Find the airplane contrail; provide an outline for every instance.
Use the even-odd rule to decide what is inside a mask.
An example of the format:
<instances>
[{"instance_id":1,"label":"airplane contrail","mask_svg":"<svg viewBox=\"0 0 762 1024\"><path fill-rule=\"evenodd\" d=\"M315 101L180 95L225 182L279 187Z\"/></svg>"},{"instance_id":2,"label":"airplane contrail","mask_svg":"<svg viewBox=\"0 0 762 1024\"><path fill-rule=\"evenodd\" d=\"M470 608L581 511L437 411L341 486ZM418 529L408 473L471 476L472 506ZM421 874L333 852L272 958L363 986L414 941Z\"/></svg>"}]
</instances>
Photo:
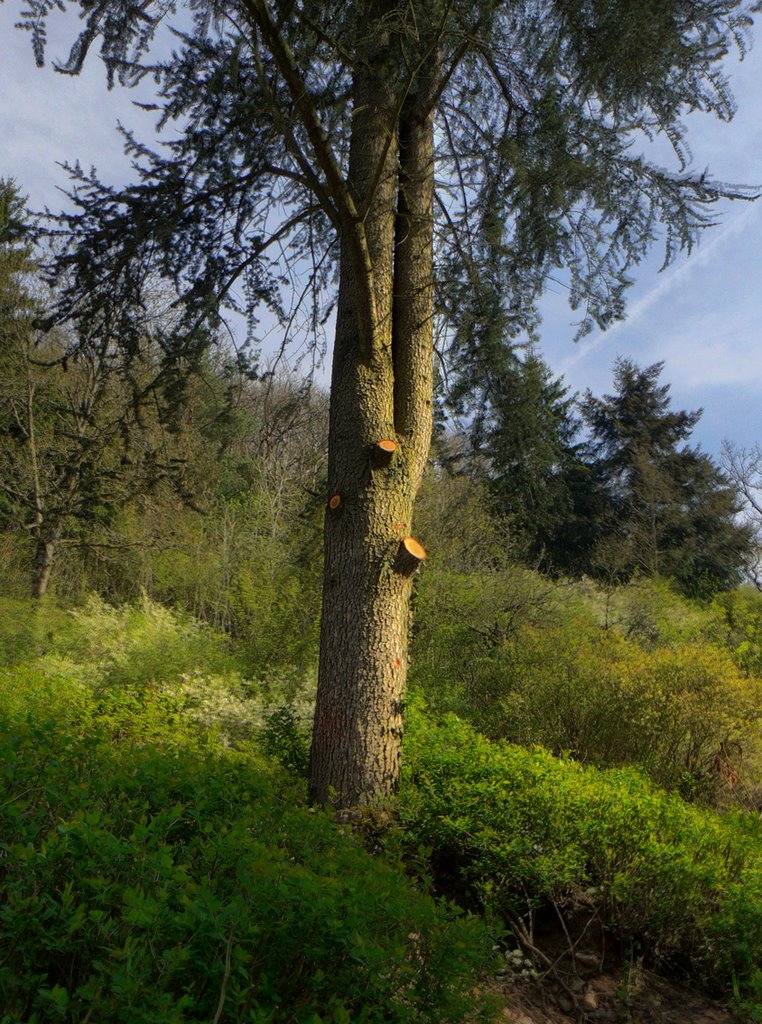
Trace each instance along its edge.
<instances>
[{"instance_id":1,"label":"airplane contrail","mask_svg":"<svg viewBox=\"0 0 762 1024\"><path fill-rule=\"evenodd\" d=\"M698 267L707 264L718 248L747 228L748 224L759 213L759 209L755 203L750 205L712 237L708 244L702 247L684 263L670 272L654 287L645 295L634 303L623 319L618 321L605 331L599 331L590 339L580 344L576 351L565 359L559 368L562 374L578 363L593 351L608 341L625 327L630 327L646 314L661 298L677 286Z\"/></svg>"}]
</instances>

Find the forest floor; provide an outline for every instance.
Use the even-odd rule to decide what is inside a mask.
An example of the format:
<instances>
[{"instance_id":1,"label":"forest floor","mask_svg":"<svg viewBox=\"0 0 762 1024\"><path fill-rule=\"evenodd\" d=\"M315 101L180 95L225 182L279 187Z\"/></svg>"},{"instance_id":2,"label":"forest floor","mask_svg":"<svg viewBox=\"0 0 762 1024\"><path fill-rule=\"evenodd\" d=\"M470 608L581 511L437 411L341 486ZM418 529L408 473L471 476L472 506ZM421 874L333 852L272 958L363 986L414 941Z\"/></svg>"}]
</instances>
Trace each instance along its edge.
<instances>
[{"instance_id":1,"label":"forest floor","mask_svg":"<svg viewBox=\"0 0 762 1024\"><path fill-rule=\"evenodd\" d=\"M544 972L532 972L529 977L522 977L508 965L504 974L498 978L496 987L508 1004L502 1015L507 1024L738 1024L739 1019L729 1002L715 1000L694 987L688 987L676 979L657 974L613 951L606 952L602 942L574 943L573 956L569 952L569 935L553 929L542 936L541 947L551 966Z\"/></svg>"},{"instance_id":2,"label":"forest floor","mask_svg":"<svg viewBox=\"0 0 762 1024\"><path fill-rule=\"evenodd\" d=\"M647 971L630 969L626 972L603 972L581 980L575 992L573 987L571 994L552 982L535 983L522 981L506 982L500 987L510 1006L501 1013L507 1024L735 1024L739 1021L727 1005L710 999L704 994L680 986Z\"/></svg>"}]
</instances>

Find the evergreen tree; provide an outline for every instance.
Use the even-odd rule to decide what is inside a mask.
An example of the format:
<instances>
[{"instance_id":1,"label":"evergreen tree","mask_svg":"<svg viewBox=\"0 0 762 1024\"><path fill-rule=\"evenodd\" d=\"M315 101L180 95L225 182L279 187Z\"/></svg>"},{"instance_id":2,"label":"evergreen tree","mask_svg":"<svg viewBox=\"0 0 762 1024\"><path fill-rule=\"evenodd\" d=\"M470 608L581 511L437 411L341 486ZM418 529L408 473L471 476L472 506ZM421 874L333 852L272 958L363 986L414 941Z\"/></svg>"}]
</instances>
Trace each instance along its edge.
<instances>
[{"instance_id":1,"label":"evergreen tree","mask_svg":"<svg viewBox=\"0 0 762 1024\"><path fill-rule=\"evenodd\" d=\"M339 279L329 436L328 495L320 665L310 787L316 800L354 804L394 790L398 774L411 576L423 550L409 539L414 501L425 466L431 437L434 303L454 336L453 352L465 368L535 322L535 306L548 275L565 267L573 307L582 309L583 328L621 316L628 275L665 223L668 258L711 220L709 205L734 191L688 171L682 116L699 108L727 119L734 109L720 62L734 42L743 46L753 6L744 0L615 0L608 4L475 0L194 0L135 4L124 0L80 0L85 24L64 70L77 74L96 39L111 81L156 80L163 123L173 122L178 132L161 153L126 137L140 180L116 191L78 172L77 211L62 219L73 245L57 266L65 281L58 313L79 323L78 338L85 345L106 329L130 353L148 330L142 291L158 279L173 285L177 314L171 330L157 331L169 365L192 363L218 322L221 305L235 305L237 281L253 327L261 305L288 321L282 253L293 276L302 271L316 331L330 307L335 274ZM679 170L668 173L633 150L633 138L665 133L678 153ZM28 0L26 22L42 60L46 18L63 0ZM159 24L176 14L177 48L168 58L150 58Z\"/></svg>"},{"instance_id":2,"label":"evergreen tree","mask_svg":"<svg viewBox=\"0 0 762 1024\"><path fill-rule=\"evenodd\" d=\"M25 211L25 200L13 179L0 179L0 353L6 353L18 339L29 332L35 308L34 300L29 289L29 280L35 269L32 247L29 241L29 227Z\"/></svg>"},{"instance_id":3,"label":"evergreen tree","mask_svg":"<svg viewBox=\"0 0 762 1024\"><path fill-rule=\"evenodd\" d=\"M598 400L588 391L580 408L591 433L592 463L604 484L607 503L598 533L617 537L614 545L607 543L608 561L615 560L619 573L626 578L636 572L672 578L685 593L702 596L737 584L751 553L751 531L736 520L741 506L735 489L708 455L686 444L702 412L677 411L670 408L669 385L659 384L663 362L641 369L632 360L618 359L614 371L615 392Z\"/></svg>"},{"instance_id":4,"label":"evergreen tree","mask_svg":"<svg viewBox=\"0 0 762 1024\"><path fill-rule=\"evenodd\" d=\"M550 369L531 348L523 358L506 346L500 370L493 366L485 392L485 404L473 420L472 443L487 458L489 482L497 515L507 518L516 549L525 560L546 570L554 567L558 536L573 515L575 499L574 470L578 462L576 438L580 425L574 411L574 400L561 380L553 378Z\"/></svg>"}]
</instances>

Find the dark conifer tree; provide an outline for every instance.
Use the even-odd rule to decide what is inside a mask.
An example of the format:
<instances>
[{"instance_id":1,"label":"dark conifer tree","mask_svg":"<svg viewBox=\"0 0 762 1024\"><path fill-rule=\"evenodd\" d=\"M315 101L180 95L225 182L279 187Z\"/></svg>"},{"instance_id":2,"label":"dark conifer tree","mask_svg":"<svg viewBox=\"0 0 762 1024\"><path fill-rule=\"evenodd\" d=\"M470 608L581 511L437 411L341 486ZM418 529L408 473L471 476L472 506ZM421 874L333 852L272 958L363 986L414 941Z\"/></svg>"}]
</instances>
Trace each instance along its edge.
<instances>
[{"instance_id":1,"label":"dark conifer tree","mask_svg":"<svg viewBox=\"0 0 762 1024\"><path fill-rule=\"evenodd\" d=\"M590 433L591 466L603 484L606 499L597 534L609 536L608 552L614 551L609 538L617 537L616 567L624 578L636 572L672 578L685 593L702 596L737 584L752 553L751 531L736 520L741 504L736 490L708 455L687 443L702 411L672 410L668 385L659 383L663 362L641 369L632 360L619 359L614 368L615 392L598 399L588 391L580 407Z\"/></svg>"},{"instance_id":2,"label":"dark conifer tree","mask_svg":"<svg viewBox=\"0 0 762 1024\"><path fill-rule=\"evenodd\" d=\"M729 118L734 110L721 62L733 44L744 46L753 5L745 0L614 0L607 4L488 0L186 0L79 0L85 25L63 70L76 74L97 41L111 82L156 81L162 122L177 129L164 150L152 150L126 136L139 180L117 191L78 171L77 210L59 223L72 241L57 270L65 285L58 314L76 320L81 345L106 330L131 352L150 329L171 367L191 362L216 328L222 307L237 304L248 312L253 334L262 305L288 321L285 290L300 273L316 329L331 306L336 275L339 281L331 399L323 619L311 776L313 797L352 805L393 790L398 776L411 574L423 550L406 540L431 438L434 308L455 334L452 352L464 368L535 322L535 306L549 274L564 271L584 328L620 317L629 274L665 223L668 256L692 243L718 198L739 193L689 170L682 118L695 109ZM177 314L170 330L147 323L144 291L158 280L174 288ZM636 151L633 140L665 134L677 153L676 170L665 171ZM66 0L28 0L26 23L42 60L46 17ZM176 49L170 56L150 57L158 27L175 16Z\"/></svg>"},{"instance_id":3,"label":"dark conifer tree","mask_svg":"<svg viewBox=\"0 0 762 1024\"><path fill-rule=\"evenodd\" d=\"M29 331L35 309L35 304L30 290L29 279L36 269L29 237L30 233L24 198L14 180L0 178L0 352L6 352L15 339Z\"/></svg>"},{"instance_id":4,"label":"dark conifer tree","mask_svg":"<svg viewBox=\"0 0 762 1024\"><path fill-rule=\"evenodd\" d=\"M496 514L506 518L514 540L514 551L530 563L546 570L556 567L556 549L559 537L575 513L575 471L579 460L576 436L581 425L574 411L574 396L570 396L562 381L554 378L549 368L532 348L522 356L507 346L502 351L501 366L494 361L485 382L482 406L473 418L471 441L486 466Z\"/></svg>"}]
</instances>

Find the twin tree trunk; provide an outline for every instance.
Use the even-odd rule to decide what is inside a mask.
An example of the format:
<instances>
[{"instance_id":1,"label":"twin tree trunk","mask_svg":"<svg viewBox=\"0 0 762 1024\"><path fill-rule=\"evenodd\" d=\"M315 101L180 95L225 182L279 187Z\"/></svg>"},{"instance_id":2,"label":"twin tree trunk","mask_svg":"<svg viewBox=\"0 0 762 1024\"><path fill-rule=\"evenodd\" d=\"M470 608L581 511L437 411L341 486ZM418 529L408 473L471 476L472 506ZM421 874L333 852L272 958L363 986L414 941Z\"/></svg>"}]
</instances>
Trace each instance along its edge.
<instances>
[{"instance_id":1,"label":"twin tree trunk","mask_svg":"<svg viewBox=\"0 0 762 1024\"><path fill-rule=\"evenodd\" d=\"M363 804L393 792L398 782L402 728L402 703L407 672L409 604L416 553L406 558L402 540L411 534L413 505L427 460L432 428L433 372L432 309L433 217L433 120L426 83L408 97L401 112L393 110L398 100L384 82L384 36L378 33L378 52L355 77L353 127L347 180L358 210L364 210L372 193L364 224L371 264L367 272L353 257L350 242L342 232L342 257L332 377L329 440L328 494L340 499L326 510L324 579L319 675L310 772L310 797L318 803L344 807ZM357 297L368 273L377 306L372 338L363 337ZM378 441L393 440L397 446L387 459L377 457Z\"/></svg>"}]
</instances>

